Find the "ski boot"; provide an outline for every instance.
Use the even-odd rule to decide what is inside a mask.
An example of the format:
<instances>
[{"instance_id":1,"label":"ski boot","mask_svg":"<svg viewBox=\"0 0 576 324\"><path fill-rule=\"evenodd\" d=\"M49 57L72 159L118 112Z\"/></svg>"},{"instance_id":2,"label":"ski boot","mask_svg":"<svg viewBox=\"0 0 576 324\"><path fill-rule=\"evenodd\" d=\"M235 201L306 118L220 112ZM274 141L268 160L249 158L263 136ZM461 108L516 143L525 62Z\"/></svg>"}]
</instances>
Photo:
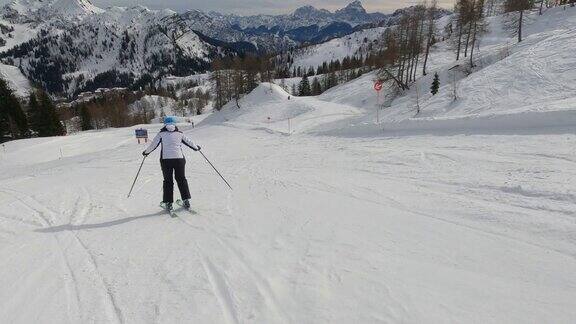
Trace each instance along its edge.
<instances>
[{"instance_id":1,"label":"ski boot","mask_svg":"<svg viewBox=\"0 0 576 324\"><path fill-rule=\"evenodd\" d=\"M160 207L164 209L169 213L171 217L176 217L176 215L174 211L173 204L169 202L162 202L160 205Z\"/></svg>"}]
</instances>

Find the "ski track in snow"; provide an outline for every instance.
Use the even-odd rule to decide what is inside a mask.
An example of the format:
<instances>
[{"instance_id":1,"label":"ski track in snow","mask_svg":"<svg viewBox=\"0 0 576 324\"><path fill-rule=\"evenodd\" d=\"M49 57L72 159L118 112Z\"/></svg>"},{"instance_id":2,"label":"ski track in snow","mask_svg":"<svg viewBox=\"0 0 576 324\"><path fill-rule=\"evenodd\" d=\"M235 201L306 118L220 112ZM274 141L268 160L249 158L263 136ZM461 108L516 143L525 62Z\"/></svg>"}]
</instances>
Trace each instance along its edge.
<instances>
[{"instance_id":1,"label":"ski track in snow","mask_svg":"<svg viewBox=\"0 0 576 324\"><path fill-rule=\"evenodd\" d=\"M82 241L78 236L77 232L65 232L69 243L64 245L62 235L55 234L53 235L62 254L67 270L73 281L73 296L68 295L68 298L73 300L72 304L76 310L77 317L81 311L87 312L92 305L85 305L79 310L77 305L81 303L77 275L70 265L70 260L67 251L75 247L81 251L89 265L93 277L89 280L100 286L99 292L103 297L106 313L108 314L107 321L114 323L123 323L122 315L109 285L101 274L94 256L88 247ZM51 209L31 196L26 195L20 192L12 190L1 190L11 195L36 214L42 220L44 227L54 226L54 221L59 213ZM79 218L83 219L86 215L89 209L78 210L82 200L82 195L79 195L74 205L72 215L79 214ZM92 293L88 293L84 298L88 298ZM85 189L81 191L86 194L89 192Z\"/></svg>"},{"instance_id":2,"label":"ski track in snow","mask_svg":"<svg viewBox=\"0 0 576 324\"><path fill-rule=\"evenodd\" d=\"M262 276L250 266L242 255L232 246L216 234L210 231L210 239L204 235L200 235L202 244L206 244L205 241L216 242L228 252L229 260L234 259L238 265L242 268L260 294L278 317L284 319L280 322L290 322L288 314L283 311L268 284ZM226 282L219 273L214 265L204 253L198 242L196 242L196 246L200 255L204 267L212 284L218 292L219 299L225 310L228 318L228 322L237 323L239 322L235 313L230 291L227 287ZM198 235L198 228L181 217L178 219L191 228L195 230L195 234Z\"/></svg>"}]
</instances>

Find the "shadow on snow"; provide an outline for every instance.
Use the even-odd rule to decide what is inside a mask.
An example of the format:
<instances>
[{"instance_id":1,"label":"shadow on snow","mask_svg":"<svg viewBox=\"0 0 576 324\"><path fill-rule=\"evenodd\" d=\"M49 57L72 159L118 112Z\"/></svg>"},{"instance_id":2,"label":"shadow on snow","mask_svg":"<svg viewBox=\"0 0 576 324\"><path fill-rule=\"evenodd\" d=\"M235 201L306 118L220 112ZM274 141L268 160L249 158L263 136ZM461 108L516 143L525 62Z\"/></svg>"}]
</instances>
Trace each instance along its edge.
<instances>
[{"instance_id":1,"label":"shadow on snow","mask_svg":"<svg viewBox=\"0 0 576 324\"><path fill-rule=\"evenodd\" d=\"M139 216L135 216L106 222L91 224L85 224L77 225L67 224L56 226L38 229L35 230L35 232L46 233L53 233L67 231L74 231L92 229L105 228L119 225L138 220L148 218L154 217L162 215L166 215L166 211L161 211L156 213Z\"/></svg>"}]
</instances>

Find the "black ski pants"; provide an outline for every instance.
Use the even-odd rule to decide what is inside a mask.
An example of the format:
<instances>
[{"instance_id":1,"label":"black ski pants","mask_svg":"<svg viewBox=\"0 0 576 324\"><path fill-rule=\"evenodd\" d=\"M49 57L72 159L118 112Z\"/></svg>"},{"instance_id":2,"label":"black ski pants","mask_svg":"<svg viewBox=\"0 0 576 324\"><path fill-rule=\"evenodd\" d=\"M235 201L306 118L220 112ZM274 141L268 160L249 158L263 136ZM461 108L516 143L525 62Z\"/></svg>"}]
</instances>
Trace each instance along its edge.
<instances>
[{"instance_id":1,"label":"black ski pants","mask_svg":"<svg viewBox=\"0 0 576 324\"><path fill-rule=\"evenodd\" d=\"M175 177L180 193L182 200L191 199L188 183L185 176L185 169L186 159L161 159L161 166L163 174L164 181L163 182L163 202L168 203L173 203L173 189L174 185L173 176L175 173Z\"/></svg>"}]
</instances>

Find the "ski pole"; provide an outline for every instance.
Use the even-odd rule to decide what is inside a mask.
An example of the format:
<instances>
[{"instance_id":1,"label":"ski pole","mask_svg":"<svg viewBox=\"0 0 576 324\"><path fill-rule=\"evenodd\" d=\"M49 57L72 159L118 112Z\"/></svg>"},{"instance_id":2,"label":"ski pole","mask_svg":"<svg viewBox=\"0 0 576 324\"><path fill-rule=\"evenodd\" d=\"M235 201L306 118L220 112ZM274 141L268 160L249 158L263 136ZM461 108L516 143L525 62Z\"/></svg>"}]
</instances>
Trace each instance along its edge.
<instances>
[{"instance_id":1,"label":"ski pole","mask_svg":"<svg viewBox=\"0 0 576 324\"><path fill-rule=\"evenodd\" d=\"M135 184L139 176L141 170L143 166L145 160L147 156L144 156L135 178L131 188L128 194L127 198L129 198L131 194Z\"/></svg>"},{"instance_id":2,"label":"ski pole","mask_svg":"<svg viewBox=\"0 0 576 324\"><path fill-rule=\"evenodd\" d=\"M226 180L222 175L215 167L210 161L204 154L201 150L197 151L200 152L205 159L211 166L231 190L233 190L229 183Z\"/></svg>"}]
</instances>

